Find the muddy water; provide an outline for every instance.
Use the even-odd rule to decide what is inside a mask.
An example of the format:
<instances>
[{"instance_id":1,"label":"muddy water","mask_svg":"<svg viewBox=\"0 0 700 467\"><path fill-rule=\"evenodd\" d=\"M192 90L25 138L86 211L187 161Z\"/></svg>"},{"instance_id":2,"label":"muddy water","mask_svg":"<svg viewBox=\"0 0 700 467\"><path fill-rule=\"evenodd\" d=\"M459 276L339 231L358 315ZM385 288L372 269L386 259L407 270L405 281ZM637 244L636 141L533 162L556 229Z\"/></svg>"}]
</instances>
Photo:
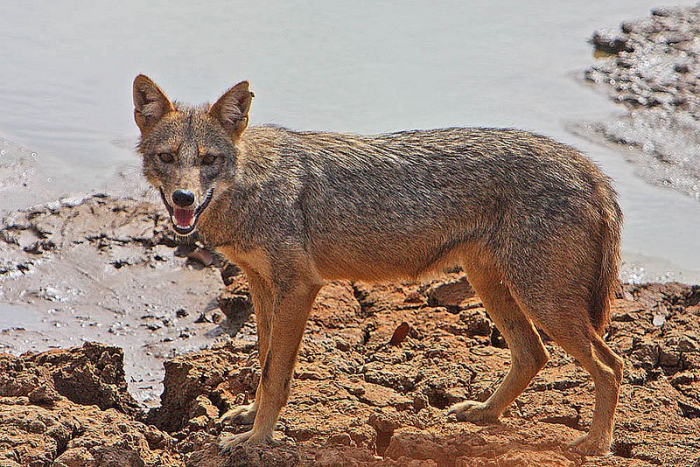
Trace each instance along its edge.
<instances>
[{"instance_id":1,"label":"muddy water","mask_svg":"<svg viewBox=\"0 0 700 467\"><path fill-rule=\"evenodd\" d=\"M624 240L625 278L633 280L675 279L700 283L700 259L694 234L700 226L700 203L682 195L646 184L625 161L624 147L602 147L567 129L581 122L602 120L618 110L602 92L582 83L582 72L594 60L587 40L596 28L615 28L622 20L645 16L659 0L502 2L489 1L424 3L351 1L335 2L211 2L205 7L181 0L162 3L128 0L114 4L37 1L4 3L0 41L0 209L25 206L70 192L107 189L133 193L139 163L132 150L137 135L131 117L130 82L139 71L149 74L173 96L186 101L210 100L238 80L249 79L256 94L251 123L273 122L300 129L321 129L372 133L403 129L459 125L512 126L544 133L583 149L616 179L627 221Z\"/></svg>"},{"instance_id":2,"label":"muddy water","mask_svg":"<svg viewBox=\"0 0 700 467\"><path fill-rule=\"evenodd\" d=\"M34 326L41 321L41 315L31 309L18 306L14 306L3 303L0 303L0 333L11 329L14 327L20 327L24 324Z\"/></svg>"}]
</instances>

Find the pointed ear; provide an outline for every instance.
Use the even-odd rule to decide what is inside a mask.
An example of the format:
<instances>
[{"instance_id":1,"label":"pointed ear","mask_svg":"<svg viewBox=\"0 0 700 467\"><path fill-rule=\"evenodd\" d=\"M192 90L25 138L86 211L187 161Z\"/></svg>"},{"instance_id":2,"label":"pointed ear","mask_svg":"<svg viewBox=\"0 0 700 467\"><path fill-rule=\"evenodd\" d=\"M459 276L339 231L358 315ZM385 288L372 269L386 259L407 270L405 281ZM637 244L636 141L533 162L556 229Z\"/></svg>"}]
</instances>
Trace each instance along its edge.
<instances>
[{"instance_id":1,"label":"pointed ear","mask_svg":"<svg viewBox=\"0 0 700 467\"><path fill-rule=\"evenodd\" d=\"M218 120L235 141L248 125L248 115L254 95L249 89L249 82L243 81L230 89L219 98L217 102L212 105L209 111L210 115Z\"/></svg>"},{"instance_id":2,"label":"pointed ear","mask_svg":"<svg viewBox=\"0 0 700 467\"><path fill-rule=\"evenodd\" d=\"M163 92L151 79L144 75L140 74L135 79L133 85L134 119L143 134L148 133L158 121L160 121L167 114L175 110L173 105Z\"/></svg>"}]
</instances>

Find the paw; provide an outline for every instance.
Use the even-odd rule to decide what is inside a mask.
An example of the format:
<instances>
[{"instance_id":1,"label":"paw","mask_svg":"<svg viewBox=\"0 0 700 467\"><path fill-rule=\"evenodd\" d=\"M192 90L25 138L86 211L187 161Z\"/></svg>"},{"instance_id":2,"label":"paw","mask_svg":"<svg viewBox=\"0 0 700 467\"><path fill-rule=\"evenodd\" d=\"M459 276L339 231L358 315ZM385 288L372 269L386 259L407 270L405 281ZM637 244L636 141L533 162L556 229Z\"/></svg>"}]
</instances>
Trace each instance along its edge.
<instances>
[{"instance_id":1,"label":"paw","mask_svg":"<svg viewBox=\"0 0 700 467\"><path fill-rule=\"evenodd\" d=\"M495 413L487 404L481 402L471 401L466 401L454 405L448 410L448 414L455 414L458 421L466 421L477 424L493 424L498 422L499 414Z\"/></svg>"},{"instance_id":2,"label":"paw","mask_svg":"<svg viewBox=\"0 0 700 467\"><path fill-rule=\"evenodd\" d=\"M222 436L219 442L220 449L222 453L226 453L230 452L237 447L244 444L252 445L261 444L272 444L272 438L271 434L255 433L253 429L239 434L231 434Z\"/></svg>"},{"instance_id":3,"label":"paw","mask_svg":"<svg viewBox=\"0 0 700 467\"><path fill-rule=\"evenodd\" d=\"M611 454L610 449L611 440L607 437L601 437L595 438L590 436L590 434L586 434L569 443L568 447L577 451L585 455L596 456L606 456Z\"/></svg>"},{"instance_id":4,"label":"paw","mask_svg":"<svg viewBox=\"0 0 700 467\"><path fill-rule=\"evenodd\" d=\"M257 408L254 403L238 406L224 414L218 421L223 424L228 423L244 425L248 425L253 423L255 419L257 411Z\"/></svg>"}]
</instances>

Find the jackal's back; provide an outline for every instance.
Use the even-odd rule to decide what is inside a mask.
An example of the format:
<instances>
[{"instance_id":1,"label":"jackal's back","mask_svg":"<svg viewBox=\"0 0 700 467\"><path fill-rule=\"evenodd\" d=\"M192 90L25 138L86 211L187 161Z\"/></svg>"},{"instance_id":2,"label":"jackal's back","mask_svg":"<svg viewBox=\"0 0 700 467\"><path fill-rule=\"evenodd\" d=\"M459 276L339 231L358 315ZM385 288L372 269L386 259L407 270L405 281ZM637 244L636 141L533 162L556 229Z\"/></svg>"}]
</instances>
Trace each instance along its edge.
<instances>
[{"instance_id":1,"label":"jackal's back","mask_svg":"<svg viewBox=\"0 0 700 467\"><path fill-rule=\"evenodd\" d=\"M494 247L501 245L507 252L551 243L563 236L597 229L602 210L618 212L614 192L606 178L592 162L571 147L542 136L515 130L460 128L403 132L371 136L313 132L297 132L276 128L251 128L252 143L264 134L281 161L279 170L287 170L299 179L298 207L302 210L310 251L324 264L336 264L339 270L352 270L350 263L361 265L384 263L393 271L402 266L410 270L407 275L419 274L455 247L473 242Z\"/></svg>"}]
</instances>

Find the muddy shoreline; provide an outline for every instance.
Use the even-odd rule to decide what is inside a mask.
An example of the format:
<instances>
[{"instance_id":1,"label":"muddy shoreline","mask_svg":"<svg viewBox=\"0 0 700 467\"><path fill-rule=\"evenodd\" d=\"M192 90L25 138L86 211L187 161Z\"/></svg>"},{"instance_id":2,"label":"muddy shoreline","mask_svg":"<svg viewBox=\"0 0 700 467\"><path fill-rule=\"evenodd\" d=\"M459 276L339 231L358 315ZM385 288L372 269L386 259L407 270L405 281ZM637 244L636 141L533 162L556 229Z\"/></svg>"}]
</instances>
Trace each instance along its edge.
<instances>
[{"instance_id":1,"label":"muddy shoreline","mask_svg":"<svg viewBox=\"0 0 700 467\"><path fill-rule=\"evenodd\" d=\"M222 284L219 271L178 255L177 244L159 206L146 201L98 194L82 198L69 198L9 214L3 218L0 233L0 280L2 284L3 329L0 333L0 350L16 353L74 346L86 341L99 341L125 348L129 388L139 401L148 405L155 404L162 389L163 359L202 348L218 339L216 333L225 333L216 323L224 319L215 298Z\"/></svg>"},{"instance_id":2,"label":"muddy shoreline","mask_svg":"<svg viewBox=\"0 0 700 467\"><path fill-rule=\"evenodd\" d=\"M651 183L677 190L696 199L700 199L700 92L700 6L688 7L664 7L654 9L649 17L624 22L617 30L599 30L594 33L591 40L599 57L594 65L585 72L585 79L607 92L611 99L621 104L624 114L604 121L581 126L581 130L605 140L635 148L627 154L630 161L638 166L644 178Z\"/></svg>"}]
</instances>

